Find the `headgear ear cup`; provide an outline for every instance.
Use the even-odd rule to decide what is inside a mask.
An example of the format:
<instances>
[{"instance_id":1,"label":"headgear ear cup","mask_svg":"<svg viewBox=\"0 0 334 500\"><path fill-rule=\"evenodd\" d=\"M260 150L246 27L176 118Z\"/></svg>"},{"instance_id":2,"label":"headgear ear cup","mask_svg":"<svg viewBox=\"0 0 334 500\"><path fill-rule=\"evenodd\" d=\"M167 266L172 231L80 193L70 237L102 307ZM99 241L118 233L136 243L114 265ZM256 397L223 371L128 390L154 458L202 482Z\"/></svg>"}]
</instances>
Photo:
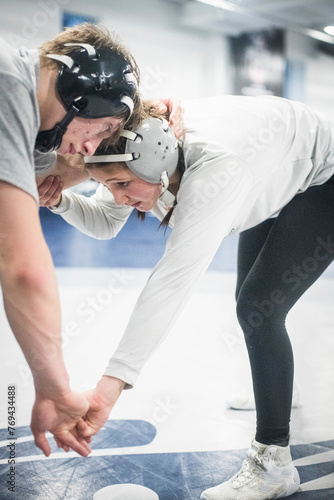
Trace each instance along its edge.
<instances>
[{"instance_id":1,"label":"headgear ear cup","mask_svg":"<svg viewBox=\"0 0 334 500\"><path fill-rule=\"evenodd\" d=\"M136 131L137 139L133 141L127 139L125 150L125 154L132 154L133 160L126 162L131 171L141 178L151 183L157 183L161 182L162 173L166 172L168 179L172 176L176 169L178 161L178 144L173 132L169 127L165 119L152 118L143 121L140 126Z\"/></svg>"},{"instance_id":2,"label":"headgear ear cup","mask_svg":"<svg viewBox=\"0 0 334 500\"><path fill-rule=\"evenodd\" d=\"M59 96L67 112L63 120L55 125L51 130L43 131L38 134L35 146L40 152L47 152L58 148L69 123L76 115L85 118L99 118L111 116L122 116L127 110L130 117L134 107L133 100L137 85L131 66L122 55L114 53L109 49L96 49L88 44L65 44L79 47L67 55L48 54L49 58L57 60L62 63L61 67L58 73L56 87Z\"/></svg>"},{"instance_id":3,"label":"headgear ear cup","mask_svg":"<svg viewBox=\"0 0 334 500\"><path fill-rule=\"evenodd\" d=\"M126 138L125 150L124 154L98 155L89 157L85 157L85 163L125 162L128 167L134 174L148 182L153 183L162 183L165 190L168 186L168 179L173 175L176 170L178 162L178 143L173 132L165 119L154 118L150 118L143 121L139 127L134 131L124 130L120 135Z\"/></svg>"}]
</instances>

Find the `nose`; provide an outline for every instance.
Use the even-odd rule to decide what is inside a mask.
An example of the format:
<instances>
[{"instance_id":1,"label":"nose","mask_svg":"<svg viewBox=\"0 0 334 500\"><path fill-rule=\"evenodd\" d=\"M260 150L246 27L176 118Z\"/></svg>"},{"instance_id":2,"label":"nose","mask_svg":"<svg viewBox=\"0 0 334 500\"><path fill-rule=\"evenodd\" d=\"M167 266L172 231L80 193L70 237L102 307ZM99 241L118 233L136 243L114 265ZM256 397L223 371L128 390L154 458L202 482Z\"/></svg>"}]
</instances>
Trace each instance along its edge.
<instances>
[{"instance_id":1,"label":"nose","mask_svg":"<svg viewBox=\"0 0 334 500\"><path fill-rule=\"evenodd\" d=\"M97 139L93 140L88 140L83 143L81 147L81 151L83 155L88 156L92 156L95 152L100 143L101 143L102 139Z\"/></svg>"},{"instance_id":2,"label":"nose","mask_svg":"<svg viewBox=\"0 0 334 500\"><path fill-rule=\"evenodd\" d=\"M128 202L128 197L123 193L119 191L115 190L111 191L113 195L115 203L118 205L126 205L127 200Z\"/></svg>"}]
</instances>

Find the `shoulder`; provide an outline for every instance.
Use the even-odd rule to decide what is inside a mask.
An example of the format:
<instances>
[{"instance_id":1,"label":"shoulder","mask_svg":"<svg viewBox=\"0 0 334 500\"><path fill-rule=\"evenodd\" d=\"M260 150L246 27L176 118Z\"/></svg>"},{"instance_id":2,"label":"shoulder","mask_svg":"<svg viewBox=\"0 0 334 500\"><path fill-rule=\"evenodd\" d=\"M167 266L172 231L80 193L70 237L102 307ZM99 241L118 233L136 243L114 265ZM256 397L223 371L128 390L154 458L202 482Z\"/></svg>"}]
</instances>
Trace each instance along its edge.
<instances>
[{"instance_id":1,"label":"shoulder","mask_svg":"<svg viewBox=\"0 0 334 500\"><path fill-rule=\"evenodd\" d=\"M37 72L39 68L39 56L37 50L29 50L23 47L19 49L16 49L11 46L4 40L0 37L0 75L2 87L6 80L11 81L15 80L26 86L36 85L37 81Z\"/></svg>"}]
</instances>

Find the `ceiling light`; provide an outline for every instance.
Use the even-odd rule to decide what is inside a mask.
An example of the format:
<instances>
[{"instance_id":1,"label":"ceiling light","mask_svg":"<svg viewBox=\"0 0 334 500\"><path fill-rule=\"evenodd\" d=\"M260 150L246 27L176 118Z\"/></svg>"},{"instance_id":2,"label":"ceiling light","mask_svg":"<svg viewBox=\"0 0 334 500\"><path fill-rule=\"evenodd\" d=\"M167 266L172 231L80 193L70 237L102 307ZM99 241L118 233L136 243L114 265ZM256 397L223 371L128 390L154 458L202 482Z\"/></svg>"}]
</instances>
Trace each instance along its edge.
<instances>
[{"instance_id":1,"label":"ceiling light","mask_svg":"<svg viewBox=\"0 0 334 500\"><path fill-rule=\"evenodd\" d=\"M242 7L235 5L230 2L226 0L194 0L200 3L202 3L218 8L225 10L231 11L234 12L241 13L245 10Z\"/></svg>"},{"instance_id":2,"label":"ceiling light","mask_svg":"<svg viewBox=\"0 0 334 500\"><path fill-rule=\"evenodd\" d=\"M327 34L334 36L334 26L330 26L332 25L325 27L324 30Z\"/></svg>"}]
</instances>

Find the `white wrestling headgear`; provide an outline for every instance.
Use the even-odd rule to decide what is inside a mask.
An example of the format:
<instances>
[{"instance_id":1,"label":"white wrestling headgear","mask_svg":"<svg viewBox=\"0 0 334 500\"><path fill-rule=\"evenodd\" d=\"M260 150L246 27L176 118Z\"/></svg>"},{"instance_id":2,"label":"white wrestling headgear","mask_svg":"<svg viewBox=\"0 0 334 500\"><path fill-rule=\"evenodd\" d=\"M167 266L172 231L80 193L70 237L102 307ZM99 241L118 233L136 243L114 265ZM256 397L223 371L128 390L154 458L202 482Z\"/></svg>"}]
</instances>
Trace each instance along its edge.
<instances>
[{"instance_id":1,"label":"white wrestling headgear","mask_svg":"<svg viewBox=\"0 0 334 500\"><path fill-rule=\"evenodd\" d=\"M150 183L161 183L163 187L161 195L167 190L169 183L169 178L173 175L176 170L178 162L178 143L166 120L157 118L150 118L143 121L138 129L134 131L123 130L120 135L126 138L125 152L122 154L100 155L85 157L85 164L96 163L124 162L133 173L142 179Z\"/></svg>"}]
</instances>

